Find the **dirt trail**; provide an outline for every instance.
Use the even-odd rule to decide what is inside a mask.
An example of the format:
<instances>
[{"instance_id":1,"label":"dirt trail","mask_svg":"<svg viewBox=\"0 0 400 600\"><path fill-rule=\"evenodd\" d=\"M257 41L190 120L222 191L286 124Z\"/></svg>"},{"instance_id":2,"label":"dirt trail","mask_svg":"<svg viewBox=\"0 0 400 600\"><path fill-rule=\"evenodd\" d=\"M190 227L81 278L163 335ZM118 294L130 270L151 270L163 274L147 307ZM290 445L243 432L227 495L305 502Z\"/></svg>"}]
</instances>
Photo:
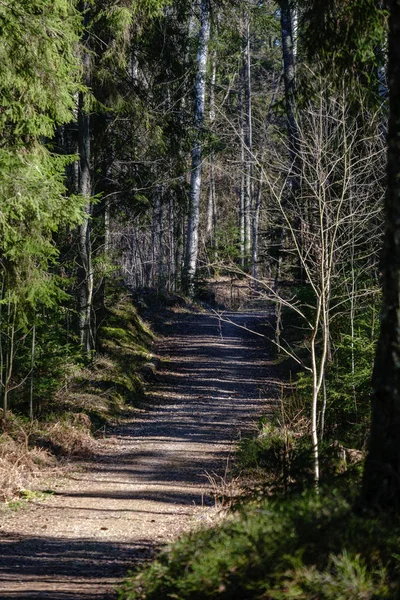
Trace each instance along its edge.
<instances>
[{"instance_id":1,"label":"dirt trail","mask_svg":"<svg viewBox=\"0 0 400 600\"><path fill-rule=\"evenodd\" d=\"M206 472L223 474L234 445L240 435L251 427L258 415L271 408L274 385L268 382L265 364L268 360L263 339L249 334L231 324L221 324L210 314L175 315L167 325L167 334L159 344L158 351L165 365L149 397L149 407L130 423L116 427L108 438L100 443L96 460L85 464L68 479L57 483L56 492L46 502L35 501L24 510L0 518L0 600L17 599L60 600L115 599L114 589L130 567L148 558L156 547L167 542L208 516L211 500ZM237 324L258 330L267 316L261 313L233 313L228 316Z\"/></svg>"}]
</instances>

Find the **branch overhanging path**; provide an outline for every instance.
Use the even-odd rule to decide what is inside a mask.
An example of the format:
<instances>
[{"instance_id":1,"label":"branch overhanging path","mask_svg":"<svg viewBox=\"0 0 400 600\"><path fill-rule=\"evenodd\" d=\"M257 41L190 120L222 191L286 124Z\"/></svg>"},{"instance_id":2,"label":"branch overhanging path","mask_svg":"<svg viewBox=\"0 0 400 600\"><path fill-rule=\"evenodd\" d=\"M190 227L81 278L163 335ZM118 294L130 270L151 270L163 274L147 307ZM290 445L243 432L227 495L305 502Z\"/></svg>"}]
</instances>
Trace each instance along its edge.
<instances>
[{"instance_id":1,"label":"branch overhanging path","mask_svg":"<svg viewBox=\"0 0 400 600\"><path fill-rule=\"evenodd\" d=\"M169 542L183 532L208 517L213 502L207 472L223 478L237 440L253 427L260 415L273 412L276 401L275 367L268 365L272 358L262 337L253 335L249 330L260 331L271 315L259 312L224 313L223 321L211 313L174 314L164 327L164 335L156 348L165 364L151 390L145 407L133 421L117 426L110 437L100 442L96 460L86 462L69 479L58 482L55 493L46 501L37 499L23 510L0 518L0 595L3 600L30 598L56 600L115 599L114 590L129 569L151 556L154 548Z\"/></svg>"}]
</instances>

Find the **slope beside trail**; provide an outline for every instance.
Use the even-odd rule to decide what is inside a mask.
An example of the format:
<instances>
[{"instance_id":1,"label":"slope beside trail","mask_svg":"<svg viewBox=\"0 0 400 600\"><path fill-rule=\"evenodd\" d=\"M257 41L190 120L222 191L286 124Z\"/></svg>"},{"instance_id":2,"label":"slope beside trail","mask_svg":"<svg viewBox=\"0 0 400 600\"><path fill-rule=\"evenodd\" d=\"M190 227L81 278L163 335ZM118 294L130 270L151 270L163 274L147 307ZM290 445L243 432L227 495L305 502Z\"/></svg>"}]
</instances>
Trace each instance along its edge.
<instances>
[{"instance_id":1,"label":"slope beside trail","mask_svg":"<svg viewBox=\"0 0 400 600\"><path fill-rule=\"evenodd\" d=\"M80 464L70 477L52 484L55 493L45 501L34 500L23 510L0 517L0 596L1 600L18 599L58 600L111 599L117 597L114 590L129 569L151 556L155 548L168 542L184 531L207 519L213 502L207 473L223 476L237 439L252 427L258 416L272 410L274 393L264 339L250 334L236 325L259 331L267 317L266 313L226 313L233 323L222 323L209 313L174 314L165 326L165 335L158 344L157 351L163 361L163 368L149 391L146 407L131 421L115 427L107 438L100 441L95 459Z\"/></svg>"}]
</instances>

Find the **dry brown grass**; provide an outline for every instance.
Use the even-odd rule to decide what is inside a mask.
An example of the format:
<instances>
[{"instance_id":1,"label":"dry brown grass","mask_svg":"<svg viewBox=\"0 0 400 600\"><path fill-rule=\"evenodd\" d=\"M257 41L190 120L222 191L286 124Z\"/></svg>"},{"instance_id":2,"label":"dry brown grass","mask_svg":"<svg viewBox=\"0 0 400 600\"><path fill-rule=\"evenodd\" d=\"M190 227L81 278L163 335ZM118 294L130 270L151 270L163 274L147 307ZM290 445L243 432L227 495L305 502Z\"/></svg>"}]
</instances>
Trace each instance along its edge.
<instances>
[{"instance_id":1,"label":"dry brown grass","mask_svg":"<svg viewBox=\"0 0 400 600\"><path fill-rule=\"evenodd\" d=\"M32 486L34 482L47 476L50 471L54 471L59 468L60 463L58 459L76 457L85 458L93 455L96 443L91 434L91 423L89 417L83 413L78 413L65 417L61 420L45 423L35 421L28 423L16 417L10 413L7 423L2 422L3 432L0 436L0 501L10 500L20 495L21 491Z\"/></svg>"},{"instance_id":2,"label":"dry brown grass","mask_svg":"<svg viewBox=\"0 0 400 600\"><path fill-rule=\"evenodd\" d=\"M24 441L19 440L15 440L7 434L0 435L0 500L9 500L18 495L21 490L30 486L39 476L43 477L45 472L55 467L56 463L55 457L51 455L49 451L37 447L29 448Z\"/></svg>"},{"instance_id":3,"label":"dry brown grass","mask_svg":"<svg viewBox=\"0 0 400 600\"><path fill-rule=\"evenodd\" d=\"M215 508L225 511L231 508L243 494L244 490L241 479L240 477L233 477L230 472L225 472L225 474L221 476L213 472L212 473L206 472L205 475L208 481L211 495L213 496L215 504Z\"/></svg>"},{"instance_id":4,"label":"dry brown grass","mask_svg":"<svg viewBox=\"0 0 400 600\"><path fill-rule=\"evenodd\" d=\"M47 424L42 427L42 438L45 444L47 439L51 445L53 452L57 455L65 457L88 457L93 454L96 443L91 434L90 418L85 413L79 413L74 415L71 421L66 420L62 420Z\"/></svg>"},{"instance_id":5,"label":"dry brown grass","mask_svg":"<svg viewBox=\"0 0 400 600\"><path fill-rule=\"evenodd\" d=\"M215 301L219 304L228 307L234 311L247 304L251 295L251 291L248 280L235 277L221 276L207 281L207 287L215 296Z\"/></svg>"}]
</instances>

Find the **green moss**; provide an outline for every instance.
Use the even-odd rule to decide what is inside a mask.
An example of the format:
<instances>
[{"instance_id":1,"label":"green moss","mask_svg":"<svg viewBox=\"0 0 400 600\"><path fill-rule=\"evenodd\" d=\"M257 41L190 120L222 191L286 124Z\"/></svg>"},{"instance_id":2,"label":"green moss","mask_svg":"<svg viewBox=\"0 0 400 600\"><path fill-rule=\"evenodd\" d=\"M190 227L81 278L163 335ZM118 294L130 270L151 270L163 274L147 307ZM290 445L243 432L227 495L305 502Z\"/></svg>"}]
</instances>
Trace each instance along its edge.
<instances>
[{"instance_id":1,"label":"green moss","mask_svg":"<svg viewBox=\"0 0 400 600\"><path fill-rule=\"evenodd\" d=\"M26 489L21 489L19 492L21 499L27 501L27 502L35 500L43 500L50 496L54 494L54 490L44 490L42 491Z\"/></svg>"},{"instance_id":2,"label":"green moss","mask_svg":"<svg viewBox=\"0 0 400 600\"><path fill-rule=\"evenodd\" d=\"M153 336L148 327L138 315L130 297L125 296L119 300L115 299L113 308L108 310L98 331L98 352L93 356L92 362L75 373L69 386L69 392L58 404L58 411L67 409L72 412L83 412L90 417L94 430L100 429L111 419L118 417L125 411L142 400L144 392L143 379L140 371L152 359L151 348Z\"/></svg>"}]
</instances>

